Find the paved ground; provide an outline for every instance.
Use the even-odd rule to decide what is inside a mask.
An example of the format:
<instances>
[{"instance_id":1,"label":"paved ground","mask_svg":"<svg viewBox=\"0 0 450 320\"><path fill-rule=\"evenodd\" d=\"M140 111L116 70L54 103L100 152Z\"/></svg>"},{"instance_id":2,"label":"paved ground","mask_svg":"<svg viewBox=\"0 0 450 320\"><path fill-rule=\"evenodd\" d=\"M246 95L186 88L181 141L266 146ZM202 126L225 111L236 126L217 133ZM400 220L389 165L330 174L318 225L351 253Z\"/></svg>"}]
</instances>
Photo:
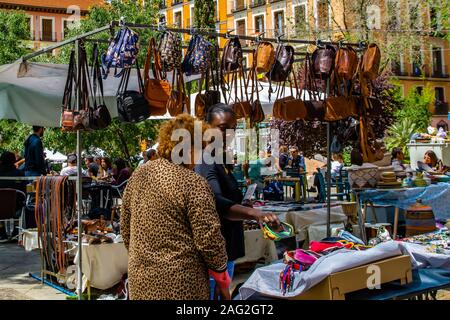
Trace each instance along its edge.
<instances>
[{"instance_id":1,"label":"paved ground","mask_svg":"<svg viewBox=\"0 0 450 320\"><path fill-rule=\"evenodd\" d=\"M67 295L53 288L46 285L42 285L39 281L29 276L30 271L39 276L40 268L40 257L38 251L27 252L16 243L2 243L0 246L0 300L65 300Z\"/></svg>"}]
</instances>

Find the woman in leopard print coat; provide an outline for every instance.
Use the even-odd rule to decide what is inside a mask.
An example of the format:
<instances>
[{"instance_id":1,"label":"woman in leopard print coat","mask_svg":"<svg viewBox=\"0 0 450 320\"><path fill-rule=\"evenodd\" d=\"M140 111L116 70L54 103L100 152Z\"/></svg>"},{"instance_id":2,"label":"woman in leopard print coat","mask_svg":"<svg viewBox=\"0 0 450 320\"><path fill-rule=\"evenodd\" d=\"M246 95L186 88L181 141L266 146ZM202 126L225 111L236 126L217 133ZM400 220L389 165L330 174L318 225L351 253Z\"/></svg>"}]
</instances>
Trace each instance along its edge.
<instances>
[{"instance_id":1,"label":"woman in leopard print coat","mask_svg":"<svg viewBox=\"0 0 450 320\"><path fill-rule=\"evenodd\" d=\"M161 158L144 164L134 172L128 183L124 194L121 218L121 232L125 245L129 252L129 262L128 267L130 299L163 299L192 300L209 299L209 284L208 269L219 272L226 270L227 258L224 239L220 230L220 222L215 205L214 196L207 182L192 170L194 165L179 165L171 162L171 152L177 142L171 141L172 131L182 128L187 129L193 138L194 119L186 115L181 115L167 123L160 131L158 152Z\"/></svg>"}]
</instances>

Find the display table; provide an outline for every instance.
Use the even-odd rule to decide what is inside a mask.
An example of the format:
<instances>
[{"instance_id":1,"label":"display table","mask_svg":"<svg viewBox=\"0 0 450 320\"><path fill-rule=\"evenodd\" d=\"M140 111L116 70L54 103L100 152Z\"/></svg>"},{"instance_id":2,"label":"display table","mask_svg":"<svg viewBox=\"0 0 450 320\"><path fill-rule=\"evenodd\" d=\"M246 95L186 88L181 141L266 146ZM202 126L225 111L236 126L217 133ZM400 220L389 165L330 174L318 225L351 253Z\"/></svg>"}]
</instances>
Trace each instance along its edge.
<instances>
[{"instance_id":1,"label":"display table","mask_svg":"<svg viewBox=\"0 0 450 320\"><path fill-rule=\"evenodd\" d=\"M422 199L423 203L432 207L436 219L450 219L450 213L449 207L450 199L450 183L439 183L437 184L433 184L426 187L422 187L395 189L369 189L356 191L359 204L364 203L371 202L375 204L395 206L396 210L395 211L393 237L395 238L397 234L397 230L399 209L407 210L411 205L415 204L418 198ZM364 221L365 214L364 210L358 208Z\"/></svg>"},{"instance_id":2,"label":"display table","mask_svg":"<svg viewBox=\"0 0 450 320\"><path fill-rule=\"evenodd\" d=\"M106 243L94 245L83 244L82 253L82 271L88 280L91 287L103 290L110 288L119 283L122 277L128 271L128 252L125 247L124 243ZM76 257L74 261L78 261L78 257Z\"/></svg>"},{"instance_id":3,"label":"display table","mask_svg":"<svg viewBox=\"0 0 450 320\"><path fill-rule=\"evenodd\" d=\"M235 259L235 264L250 262L255 262L263 258L266 264L277 260L278 258L276 248L274 242L270 240L264 238L263 234L261 229L255 229L253 230L247 230L244 232L245 250L246 255L236 260Z\"/></svg>"},{"instance_id":4,"label":"display table","mask_svg":"<svg viewBox=\"0 0 450 320\"><path fill-rule=\"evenodd\" d=\"M310 210L302 211L294 211L286 213L286 222L294 227L297 237L297 241L303 241L308 239L309 228L312 226L321 226L326 225L327 217L327 208L318 208ZM338 224L343 227L348 217L344 214L341 206L336 207L331 208L330 224L337 224L331 227L336 227ZM325 238L326 236L326 230L325 232Z\"/></svg>"},{"instance_id":5,"label":"display table","mask_svg":"<svg viewBox=\"0 0 450 320\"><path fill-rule=\"evenodd\" d=\"M308 199L307 198L307 180L306 173L300 173L298 174L302 177L276 177L278 176L266 177L263 182L278 182L282 183L286 182L290 183L294 183L295 187L295 201L299 201L301 200L306 203ZM301 188L301 186L302 181L303 182L303 186Z\"/></svg>"}]
</instances>

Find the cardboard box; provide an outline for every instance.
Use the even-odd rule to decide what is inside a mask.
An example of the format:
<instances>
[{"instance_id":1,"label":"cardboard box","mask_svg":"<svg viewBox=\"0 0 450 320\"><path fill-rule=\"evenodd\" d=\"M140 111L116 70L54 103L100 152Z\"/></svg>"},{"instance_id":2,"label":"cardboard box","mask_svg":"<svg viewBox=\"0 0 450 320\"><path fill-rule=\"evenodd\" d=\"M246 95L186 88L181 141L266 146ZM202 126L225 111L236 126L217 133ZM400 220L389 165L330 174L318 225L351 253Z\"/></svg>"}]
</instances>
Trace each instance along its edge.
<instances>
[{"instance_id":1,"label":"cardboard box","mask_svg":"<svg viewBox=\"0 0 450 320\"><path fill-rule=\"evenodd\" d=\"M402 285L412 282L412 269L410 257L406 255L402 255L387 259L378 261L365 265L332 274L315 286L306 292L298 296L291 298L298 300L345 300L345 294L359 290L368 288L368 280L373 274L368 271L368 267L374 265L380 267L380 284L387 283L399 279Z\"/></svg>"}]
</instances>

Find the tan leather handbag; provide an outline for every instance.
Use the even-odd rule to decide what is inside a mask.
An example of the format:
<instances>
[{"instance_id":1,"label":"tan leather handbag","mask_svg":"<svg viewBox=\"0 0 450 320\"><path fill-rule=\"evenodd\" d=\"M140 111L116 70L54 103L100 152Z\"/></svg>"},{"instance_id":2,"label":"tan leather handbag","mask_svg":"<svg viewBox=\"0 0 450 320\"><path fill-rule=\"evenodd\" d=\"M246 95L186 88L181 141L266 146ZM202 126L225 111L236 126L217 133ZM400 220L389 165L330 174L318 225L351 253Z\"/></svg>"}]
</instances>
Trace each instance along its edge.
<instances>
[{"instance_id":1,"label":"tan leather handbag","mask_svg":"<svg viewBox=\"0 0 450 320\"><path fill-rule=\"evenodd\" d=\"M338 49L335 59L335 71L338 77L345 80L351 80L356 72L358 65L358 59L356 51L350 46L346 46Z\"/></svg>"},{"instance_id":2,"label":"tan leather handbag","mask_svg":"<svg viewBox=\"0 0 450 320\"><path fill-rule=\"evenodd\" d=\"M156 46L156 42L154 38L152 38L149 43L144 71L144 95L149 104L151 115L164 115L166 112L167 103L171 92L171 88L169 82L163 77L160 56ZM154 63L152 67L153 77L155 78L150 78L149 73L152 57L154 58Z\"/></svg>"},{"instance_id":3,"label":"tan leather handbag","mask_svg":"<svg viewBox=\"0 0 450 320\"><path fill-rule=\"evenodd\" d=\"M275 50L273 46L270 42L263 42L259 43L257 48L256 67L256 71L259 73L265 72L269 72L271 70L272 66L275 62Z\"/></svg>"},{"instance_id":4,"label":"tan leather handbag","mask_svg":"<svg viewBox=\"0 0 450 320\"><path fill-rule=\"evenodd\" d=\"M377 78L379 74L379 68L381 59L381 55L380 50L377 45L372 43L368 47L364 53L362 60L362 76L370 80L373 80Z\"/></svg>"}]
</instances>

